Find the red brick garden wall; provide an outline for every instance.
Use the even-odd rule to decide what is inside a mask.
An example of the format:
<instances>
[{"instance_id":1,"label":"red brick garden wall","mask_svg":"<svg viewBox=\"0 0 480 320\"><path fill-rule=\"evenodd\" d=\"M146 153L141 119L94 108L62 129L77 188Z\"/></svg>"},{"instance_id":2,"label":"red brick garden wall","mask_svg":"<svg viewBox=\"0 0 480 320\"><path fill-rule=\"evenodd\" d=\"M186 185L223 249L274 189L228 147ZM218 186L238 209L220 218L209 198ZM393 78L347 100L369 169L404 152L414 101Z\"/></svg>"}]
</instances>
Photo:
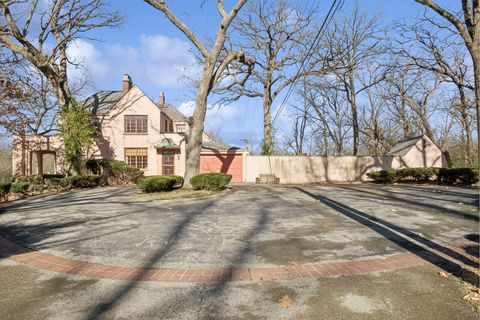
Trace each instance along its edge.
<instances>
[{"instance_id":1,"label":"red brick garden wall","mask_svg":"<svg viewBox=\"0 0 480 320\"><path fill-rule=\"evenodd\" d=\"M242 154L225 153L223 154L202 154L200 158L200 173L213 173L218 172L231 174L232 178L231 182L242 182L243 167L243 163Z\"/></svg>"}]
</instances>

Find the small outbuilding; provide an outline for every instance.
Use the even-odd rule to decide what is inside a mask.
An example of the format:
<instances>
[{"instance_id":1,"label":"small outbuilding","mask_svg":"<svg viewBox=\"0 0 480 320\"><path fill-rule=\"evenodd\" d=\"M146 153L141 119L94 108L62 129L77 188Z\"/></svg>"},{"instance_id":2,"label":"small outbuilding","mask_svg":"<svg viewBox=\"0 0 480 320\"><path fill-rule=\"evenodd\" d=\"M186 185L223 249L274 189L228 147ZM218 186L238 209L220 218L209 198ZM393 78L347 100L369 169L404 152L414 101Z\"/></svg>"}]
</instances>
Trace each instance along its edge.
<instances>
[{"instance_id":1,"label":"small outbuilding","mask_svg":"<svg viewBox=\"0 0 480 320\"><path fill-rule=\"evenodd\" d=\"M439 147L426 135L420 135L406 138L400 141L395 145L392 148L387 155L401 157L404 166L409 167L447 167L447 159L445 155Z\"/></svg>"}]
</instances>

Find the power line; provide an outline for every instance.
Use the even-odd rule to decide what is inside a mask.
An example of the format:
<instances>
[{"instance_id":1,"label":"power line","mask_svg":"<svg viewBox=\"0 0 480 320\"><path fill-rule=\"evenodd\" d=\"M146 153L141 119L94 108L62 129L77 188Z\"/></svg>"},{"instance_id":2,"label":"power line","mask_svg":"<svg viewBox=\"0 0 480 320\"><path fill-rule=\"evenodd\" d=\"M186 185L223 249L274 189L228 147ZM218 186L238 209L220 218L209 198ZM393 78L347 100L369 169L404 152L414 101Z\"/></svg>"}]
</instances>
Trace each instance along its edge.
<instances>
[{"instance_id":1,"label":"power line","mask_svg":"<svg viewBox=\"0 0 480 320\"><path fill-rule=\"evenodd\" d=\"M317 42L321 37L330 23L337 11L342 8L345 0L334 0L319 30L306 55L307 56L300 66L283 100L272 121L271 125L273 128L273 125L278 118L285 105L286 102L290 96L301 73L304 72L305 68L311 57L311 53L315 47Z\"/></svg>"}]
</instances>

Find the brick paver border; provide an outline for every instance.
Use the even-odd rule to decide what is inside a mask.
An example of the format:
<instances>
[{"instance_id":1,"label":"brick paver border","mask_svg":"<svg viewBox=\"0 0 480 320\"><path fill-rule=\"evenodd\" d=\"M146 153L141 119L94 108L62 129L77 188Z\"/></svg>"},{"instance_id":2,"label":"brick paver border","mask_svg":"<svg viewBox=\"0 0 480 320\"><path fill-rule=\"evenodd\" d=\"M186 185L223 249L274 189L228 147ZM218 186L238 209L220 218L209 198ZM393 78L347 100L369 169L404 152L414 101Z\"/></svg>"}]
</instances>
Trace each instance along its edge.
<instances>
[{"instance_id":1,"label":"brick paver border","mask_svg":"<svg viewBox=\"0 0 480 320\"><path fill-rule=\"evenodd\" d=\"M7 258L34 268L55 272L106 279L196 283L202 282L253 281L287 280L292 279L330 277L354 275L372 272L401 269L429 263L411 253L402 253L379 257L338 262L309 264L256 268L220 268L204 269L182 268L154 268L134 267L100 264L68 259L39 251L32 250L14 243L0 235L0 258Z\"/></svg>"}]
</instances>

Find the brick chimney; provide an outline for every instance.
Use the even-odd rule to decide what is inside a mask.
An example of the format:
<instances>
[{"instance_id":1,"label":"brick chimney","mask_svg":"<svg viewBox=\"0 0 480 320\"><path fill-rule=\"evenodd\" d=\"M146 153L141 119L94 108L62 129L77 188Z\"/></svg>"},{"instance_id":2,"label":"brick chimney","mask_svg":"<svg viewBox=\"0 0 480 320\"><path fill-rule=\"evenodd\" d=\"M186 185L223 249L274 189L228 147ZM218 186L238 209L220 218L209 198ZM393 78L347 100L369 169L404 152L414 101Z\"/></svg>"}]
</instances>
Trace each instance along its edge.
<instances>
[{"instance_id":1,"label":"brick chimney","mask_svg":"<svg viewBox=\"0 0 480 320\"><path fill-rule=\"evenodd\" d=\"M131 77L127 74L124 74L122 84L122 90L124 96L132 87L132 81Z\"/></svg>"},{"instance_id":2,"label":"brick chimney","mask_svg":"<svg viewBox=\"0 0 480 320\"><path fill-rule=\"evenodd\" d=\"M165 104L165 96L163 90L161 93L160 91L159 102L160 106L166 105Z\"/></svg>"}]
</instances>

